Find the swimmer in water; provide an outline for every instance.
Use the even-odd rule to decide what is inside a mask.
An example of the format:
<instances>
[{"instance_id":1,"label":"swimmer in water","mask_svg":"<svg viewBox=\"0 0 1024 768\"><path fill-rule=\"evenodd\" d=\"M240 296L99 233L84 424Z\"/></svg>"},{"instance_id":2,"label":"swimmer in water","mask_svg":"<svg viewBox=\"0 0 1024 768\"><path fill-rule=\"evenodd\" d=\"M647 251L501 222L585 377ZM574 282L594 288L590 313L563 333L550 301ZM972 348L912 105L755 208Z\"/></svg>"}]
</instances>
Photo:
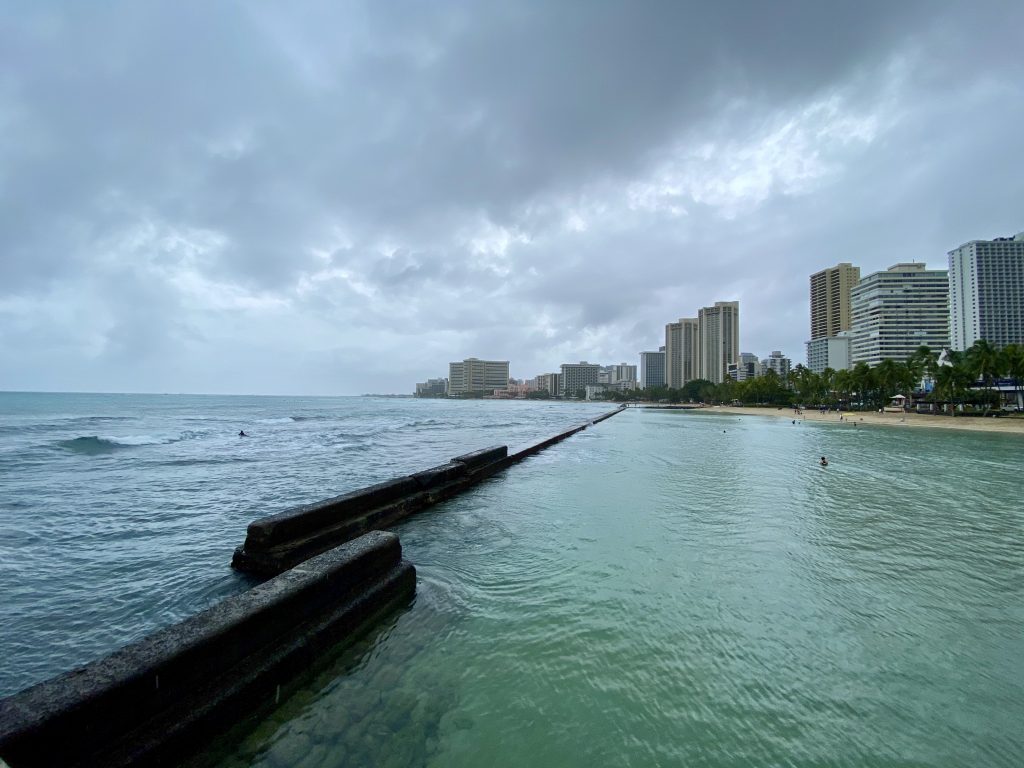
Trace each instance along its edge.
<instances>
[{"instance_id":1,"label":"swimmer in water","mask_svg":"<svg viewBox=\"0 0 1024 768\"><path fill-rule=\"evenodd\" d=\"M824 467L828 465L828 461L826 457L822 456L820 460L820 465Z\"/></svg>"},{"instance_id":2,"label":"swimmer in water","mask_svg":"<svg viewBox=\"0 0 1024 768\"><path fill-rule=\"evenodd\" d=\"M245 430L240 430L239 434L237 435L240 437L245 437L249 436L243 431Z\"/></svg>"}]
</instances>

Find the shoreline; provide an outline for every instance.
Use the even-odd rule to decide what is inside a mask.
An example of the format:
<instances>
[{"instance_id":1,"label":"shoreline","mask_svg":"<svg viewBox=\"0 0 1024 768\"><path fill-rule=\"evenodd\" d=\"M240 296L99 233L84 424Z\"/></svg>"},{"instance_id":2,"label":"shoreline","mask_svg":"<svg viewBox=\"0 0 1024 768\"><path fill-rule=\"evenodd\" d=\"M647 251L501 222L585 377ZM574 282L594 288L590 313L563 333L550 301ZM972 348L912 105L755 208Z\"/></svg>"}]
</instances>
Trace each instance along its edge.
<instances>
[{"instance_id":1,"label":"shoreline","mask_svg":"<svg viewBox=\"0 0 1024 768\"><path fill-rule=\"evenodd\" d=\"M834 424L856 428L860 426L883 426L897 428L928 428L993 433L1024 435L1024 419L1007 417L953 417L945 415L929 415L913 413L844 412L838 413L834 411L822 413L815 409L804 409L798 417L792 408L784 407L780 409L772 408L725 406L706 406L695 410L704 413L767 417L772 418Z\"/></svg>"}]
</instances>

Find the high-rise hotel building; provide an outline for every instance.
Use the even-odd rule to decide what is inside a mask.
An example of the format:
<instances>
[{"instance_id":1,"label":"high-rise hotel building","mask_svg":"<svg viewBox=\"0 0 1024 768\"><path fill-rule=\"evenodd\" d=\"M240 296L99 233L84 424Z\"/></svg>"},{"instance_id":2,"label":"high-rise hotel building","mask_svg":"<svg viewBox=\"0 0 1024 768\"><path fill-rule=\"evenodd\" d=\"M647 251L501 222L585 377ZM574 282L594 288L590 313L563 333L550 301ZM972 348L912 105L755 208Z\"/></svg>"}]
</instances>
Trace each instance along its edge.
<instances>
[{"instance_id":1,"label":"high-rise hotel building","mask_svg":"<svg viewBox=\"0 0 1024 768\"><path fill-rule=\"evenodd\" d=\"M559 380L560 394L564 397L576 397L580 390L585 390L588 385L598 385L601 364L591 364L585 361L577 363L565 363L560 366L561 371Z\"/></svg>"},{"instance_id":2,"label":"high-rise hotel building","mask_svg":"<svg viewBox=\"0 0 1024 768\"><path fill-rule=\"evenodd\" d=\"M701 308L698 312L699 340L699 368L697 378L702 378L715 383L721 383L727 379L729 366L737 364L739 360L739 301L717 302L712 306Z\"/></svg>"},{"instance_id":3,"label":"high-rise hotel building","mask_svg":"<svg viewBox=\"0 0 1024 768\"><path fill-rule=\"evenodd\" d=\"M644 389L666 386L665 367L666 347L662 346L659 351L640 351L640 388Z\"/></svg>"},{"instance_id":4,"label":"high-rise hotel building","mask_svg":"<svg viewBox=\"0 0 1024 768\"><path fill-rule=\"evenodd\" d=\"M965 350L978 340L985 340L998 347L1024 343L1024 232L1013 237L999 238L989 241L971 241L949 252L950 343L954 350Z\"/></svg>"},{"instance_id":5,"label":"high-rise hotel building","mask_svg":"<svg viewBox=\"0 0 1024 768\"><path fill-rule=\"evenodd\" d=\"M844 337L852 325L852 306L851 295L860 278L860 268L847 263L842 263L810 275L810 340L806 343L808 368L819 375L828 367L838 370L849 368L849 339Z\"/></svg>"},{"instance_id":6,"label":"high-rise hotel building","mask_svg":"<svg viewBox=\"0 0 1024 768\"><path fill-rule=\"evenodd\" d=\"M920 347L925 346L937 351L949 345L949 286L947 270L928 270L922 263L899 263L884 271L874 273L862 279L851 292L852 327L850 351L852 364L865 362L872 367L887 358L902 363Z\"/></svg>"},{"instance_id":7,"label":"high-rise hotel building","mask_svg":"<svg viewBox=\"0 0 1024 768\"><path fill-rule=\"evenodd\" d=\"M670 388L680 388L689 381L699 378L699 327L697 318L681 318L678 322L667 324L665 332L664 363L665 385Z\"/></svg>"},{"instance_id":8,"label":"high-rise hotel building","mask_svg":"<svg viewBox=\"0 0 1024 768\"><path fill-rule=\"evenodd\" d=\"M681 318L678 322L666 324L665 333L665 373L666 385L670 388L680 388L690 381L697 379L705 379L715 383L722 383L728 376L728 366L737 364L739 360L739 301L717 302L712 306L701 308L696 318Z\"/></svg>"},{"instance_id":9,"label":"high-rise hotel building","mask_svg":"<svg viewBox=\"0 0 1024 768\"><path fill-rule=\"evenodd\" d=\"M449 366L449 380L448 395L455 396L472 393L491 393L495 390L503 390L508 388L509 380L509 361L493 361L470 358L460 362L451 362Z\"/></svg>"},{"instance_id":10,"label":"high-rise hotel building","mask_svg":"<svg viewBox=\"0 0 1024 768\"><path fill-rule=\"evenodd\" d=\"M842 263L820 271L810 276L810 320L811 340L836 336L839 332L851 330L851 291L860 281L860 268L847 263Z\"/></svg>"}]
</instances>

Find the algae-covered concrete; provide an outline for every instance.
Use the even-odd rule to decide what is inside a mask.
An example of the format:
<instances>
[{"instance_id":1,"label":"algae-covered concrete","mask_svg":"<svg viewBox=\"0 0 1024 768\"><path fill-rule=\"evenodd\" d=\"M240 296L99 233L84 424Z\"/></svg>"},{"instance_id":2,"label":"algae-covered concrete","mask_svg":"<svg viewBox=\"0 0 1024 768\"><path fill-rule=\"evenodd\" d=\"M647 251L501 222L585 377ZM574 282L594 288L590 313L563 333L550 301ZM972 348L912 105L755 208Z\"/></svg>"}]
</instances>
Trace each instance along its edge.
<instances>
[{"instance_id":1,"label":"algae-covered concrete","mask_svg":"<svg viewBox=\"0 0 1024 768\"><path fill-rule=\"evenodd\" d=\"M621 407L509 455L507 446L494 446L455 457L445 464L319 502L290 509L252 522L248 527L245 542L234 553L232 566L238 570L262 576L274 575L368 530L387 528L421 510L469 489L497 472L622 411Z\"/></svg>"},{"instance_id":2,"label":"algae-covered concrete","mask_svg":"<svg viewBox=\"0 0 1024 768\"><path fill-rule=\"evenodd\" d=\"M285 686L326 650L338 644L383 612L405 603L415 591L415 568L401 558L401 546L396 534L375 531L327 552L240 595L228 599L183 622L157 632L98 661L39 684L0 701L0 755L15 768L38 766L137 766L174 764L236 721L275 704Z\"/></svg>"}]
</instances>

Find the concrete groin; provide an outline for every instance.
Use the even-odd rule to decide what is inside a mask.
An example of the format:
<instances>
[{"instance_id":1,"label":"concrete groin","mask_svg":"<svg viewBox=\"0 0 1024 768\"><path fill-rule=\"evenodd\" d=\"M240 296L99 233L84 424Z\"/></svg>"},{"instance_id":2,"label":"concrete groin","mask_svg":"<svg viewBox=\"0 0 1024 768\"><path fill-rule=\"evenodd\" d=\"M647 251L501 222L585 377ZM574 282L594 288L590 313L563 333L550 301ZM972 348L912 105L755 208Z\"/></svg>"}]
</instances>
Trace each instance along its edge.
<instances>
[{"instance_id":1,"label":"concrete groin","mask_svg":"<svg viewBox=\"0 0 1024 768\"><path fill-rule=\"evenodd\" d=\"M593 420L576 426L512 454L508 453L507 446L497 446L454 457L447 463L319 502L289 509L277 514L256 520L249 525L244 544L235 551L231 566L239 570L266 577L282 572L306 559L370 530L387 528L417 512L461 493L500 471L622 411L620 407Z\"/></svg>"},{"instance_id":2,"label":"concrete groin","mask_svg":"<svg viewBox=\"0 0 1024 768\"><path fill-rule=\"evenodd\" d=\"M397 534L378 530L475 485L502 470L623 410L619 408L511 454L501 445L457 456L447 463L317 503L297 507L250 523L244 546L236 550L232 566L271 578L186 620L156 632L104 658L0 700L0 768L5 760L14 768L64 766L68 768L176 765L237 723L273 707L301 673L326 652L370 626L378 617L408 602L416 588L415 567L404 559Z\"/></svg>"},{"instance_id":3,"label":"concrete groin","mask_svg":"<svg viewBox=\"0 0 1024 768\"><path fill-rule=\"evenodd\" d=\"M415 592L415 568L402 558L400 541L394 533L374 531L315 557L290 570L185 621L156 632L100 660L27 689L0 701L0 756L14 768L38 766L133 766L174 765L240 719L273 706L295 675L310 666L318 656L367 626L380 614L406 603Z\"/></svg>"}]
</instances>

